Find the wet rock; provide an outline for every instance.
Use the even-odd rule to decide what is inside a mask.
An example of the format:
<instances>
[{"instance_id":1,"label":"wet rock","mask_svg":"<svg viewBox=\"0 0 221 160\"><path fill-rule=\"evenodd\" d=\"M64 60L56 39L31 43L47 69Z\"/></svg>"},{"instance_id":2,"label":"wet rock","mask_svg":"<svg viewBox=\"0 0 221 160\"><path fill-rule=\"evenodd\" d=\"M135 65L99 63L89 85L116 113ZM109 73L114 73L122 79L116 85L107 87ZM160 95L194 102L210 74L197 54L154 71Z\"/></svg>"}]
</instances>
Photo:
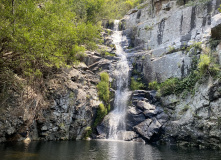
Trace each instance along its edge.
<instances>
[{"instance_id":1,"label":"wet rock","mask_svg":"<svg viewBox=\"0 0 221 160\"><path fill-rule=\"evenodd\" d=\"M141 110L137 109L134 107L130 108L127 112L126 121L126 129L129 130L133 130L133 127L138 124L142 122L146 119L144 115Z\"/></svg>"},{"instance_id":2,"label":"wet rock","mask_svg":"<svg viewBox=\"0 0 221 160\"><path fill-rule=\"evenodd\" d=\"M98 61L102 58L96 55L94 54L96 53L91 52L87 51L89 52L86 52L87 56L83 58L85 59L83 60L87 66L89 66Z\"/></svg>"},{"instance_id":3,"label":"wet rock","mask_svg":"<svg viewBox=\"0 0 221 160\"><path fill-rule=\"evenodd\" d=\"M159 123L163 125L165 123L169 120L169 116L163 112L159 114L156 116L156 117L159 122Z\"/></svg>"},{"instance_id":4,"label":"wet rock","mask_svg":"<svg viewBox=\"0 0 221 160\"><path fill-rule=\"evenodd\" d=\"M157 113L156 110L148 110L144 111L144 113L145 117L150 118L154 117Z\"/></svg>"},{"instance_id":5,"label":"wet rock","mask_svg":"<svg viewBox=\"0 0 221 160\"><path fill-rule=\"evenodd\" d=\"M136 133L132 131L127 131L125 132L124 132L122 136L123 138L123 140L127 141L131 141L139 137L140 136Z\"/></svg>"},{"instance_id":6,"label":"wet rock","mask_svg":"<svg viewBox=\"0 0 221 160\"><path fill-rule=\"evenodd\" d=\"M105 59L103 59L89 66L89 69L95 73L97 73L101 71L102 70L109 70L111 62L112 61Z\"/></svg>"},{"instance_id":7,"label":"wet rock","mask_svg":"<svg viewBox=\"0 0 221 160\"><path fill-rule=\"evenodd\" d=\"M154 106L147 102L143 101L138 101L137 106L139 109L144 110L155 110L155 106Z\"/></svg>"},{"instance_id":8,"label":"wet rock","mask_svg":"<svg viewBox=\"0 0 221 160\"><path fill-rule=\"evenodd\" d=\"M147 119L143 122L134 127L134 130L147 140L150 141L154 140L155 136L157 136L160 132L161 127L162 125L158 122L156 118L151 118L153 119Z\"/></svg>"}]
</instances>

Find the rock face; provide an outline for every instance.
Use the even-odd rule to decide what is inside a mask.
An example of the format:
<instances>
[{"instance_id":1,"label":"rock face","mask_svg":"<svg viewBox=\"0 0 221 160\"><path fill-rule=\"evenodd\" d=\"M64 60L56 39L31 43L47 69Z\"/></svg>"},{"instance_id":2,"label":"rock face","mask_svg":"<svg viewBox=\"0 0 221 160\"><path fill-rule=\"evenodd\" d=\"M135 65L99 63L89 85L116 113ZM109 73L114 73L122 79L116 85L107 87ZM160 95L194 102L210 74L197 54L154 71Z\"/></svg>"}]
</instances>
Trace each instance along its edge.
<instances>
[{"instance_id":1,"label":"rock face","mask_svg":"<svg viewBox=\"0 0 221 160\"><path fill-rule=\"evenodd\" d=\"M123 32L129 39L129 47L124 49L129 53L127 57L129 61L135 77L139 75L147 85L151 81L163 82L170 78L177 78L182 79L190 74L194 64L194 58L198 58L202 52L201 50L194 50L190 48L201 41L203 49L209 46L210 39L215 40L216 44L213 49L217 52L213 59L221 64L221 15L218 10L221 0L196 1L186 0L147 0L142 6L131 10L122 21L122 26ZM7 106L0 109L0 142L19 140L24 140L27 136L34 140L57 140L80 139L84 137L86 128L90 126L96 115L96 111L100 102L97 95L96 86L99 81L99 74L102 70L110 73L113 88L110 92L114 93L116 86L114 79L116 79L115 74L109 71L114 70L118 58L104 55L94 52L87 51L88 56L83 59L85 64L81 64L77 67L70 69L66 69L50 78L46 84L45 95L35 93L32 86L26 85L22 93L12 90L10 96L6 101ZM178 95L172 94L162 97L156 98L156 92L141 90L133 91L130 102L128 104L126 120L126 131L119 133L119 137L127 141L140 141L155 142L178 143L182 145L204 147L221 148L221 82L219 77L218 79L209 77L207 80L199 81L193 88L195 95L185 91ZM101 50L105 50L111 53L115 53L115 48L110 37L110 29L103 33L105 46L99 46ZM109 131L108 124L109 118L107 115L97 129L100 138L106 138ZM108 28L113 28L113 24L107 21L102 24Z\"/></svg>"},{"instance_id":2,"label":"rock face","mask_svg":"<svg viewBox=\"0 0 221 160\"><path fill-rule=\"evenodd\" d=\"M184 143L187 145L193 145L203 147L220 148L221 139L220 138L221 134L220 127L220 119L221 111L220 113L221 97L221 91L220 93L221 84L220 80L213 82L211 80L206 83L198 86L194 97L190 95L184 98L181 96L173 95L162 97L162 104L165 108L163 109L169 114L170 120L165 126L165 135L164 139L169 142L170 141L174 141L180 143Z\"/></svg>"},{"instance_id":3,"label":"rock face","mask_svg":"<svg viewBox=\"0 0 221 160\"><path fill-rule=\"evenodd\" d=\"M201 54L205 53L204 49L212 48L214 52L213 55L215 62L220 64L221 58L220 36L221 30L220 24L221 22L221 15L218 10L221 0L195 1L184 1L180 0L176 1L159 0L157 1L147 0L148 6L134 9L129 12L122 21L125 23L125 27L124 34L131 38L131 55L128 56L129 61L133 64L133 73L140 76L147 85L150 82L156 81L160 83L170 78L177 78L182 79L189 75L194 68L194 65ZM150 97L141 96L137 96L135 91L132 96L132 106L128 111L128 118L127 127L135 132L144 139L149 142L158 140L170 143L178 143L182 145L204 147L221 148L220 129L220 120L221 112L219 108L221 104L220 87L220 78L212 78L209 76L203 78L192 88L195 94L185 91L178 95L172 94L150 101ZM193 49L192 47L201 44L202 50Z\"/></svg>"},{"instance_id":4,"label":"rock face","mask_svg":"<svg viewBox=\"0 0 221 160\"><path fill-rule=\"evenodd\" d=\"M42 119L36 120L36 125L38 130L39 138L49 140L82 139L84 135L85 128L91 125L95 114L95 111L99 104L101 103L97 95L96 87L94 83L99 81L99 77L94 74L91 74L90 72L73 69L68 71L56 78L51 80L47 83L48 89L48 99L51 101L50 108L43 111Z\"/></svg>"},{"instance_id":5,"label":"rock face","mask_svg":"<svg viewBox=\"0 0 221 160\"><path fill-rule=\"evenodd\" d=\"M100 80L100 73L104 71L109 72L111 67L117 59L116 57L111 57L100 54L101 53L86 51L87 56L83 59L83 63L69 69L62 69L44 82L45 87L43 93L36 93L32 86L26 85L23 90L23 93L12 91L9 98L7 99L6 106L1 108L0 117L0 142L11 141L21 141L28 137L32 140L71 140L82 139L85 137L87 128L90 127L96 117L97 108L101 102L98 96L96 87ZM99 45L100 49L107 51L112 51L112 48L104 45ZM17 78L21 81L21 78Z\"/></svg>"},{"instance_id":6,"label":"rock face","mask_svg":"<svg viewBox=\"0 0 221 160\"><path fill-rule=\"evenodd\" d=\"M212 38L216 39L220 37L218 32L220 23L219 19L220 15L215 15L219 12L217 10L221 2L218 0L205 1L204 3L196 1L185 5L181 5L181 1L169 1L165 0L153 1L149 0L147 2L148 6L126 15L123 20L126 30L123 31L127 36L131 38L131 45L135 48L141 48L147 51L142 57L143 63L142 72L146 81L149 82L156 80L162 82L169 78L173 77L182 78L188 75L191 69L192 59L191 54L185 54L185 48L197 42L207 42L211 36L211 30L212 32ZM188 0L183 2L188 3Z\"/></svg>"},{"instance_id":7,"label":"rock face","mask_svg":"<svg viewBox=\"0 0 221 160\"><path fill-rule=\"evenodd\" d=\"M126 124L127 126L127 130L135 131L137 134L145 140L149 142L153 142L158 140L161 135L162 128L165 123L167 122L168 118L168 117L164 112L163 114L163 110L161 107L160 108L158 103L156 103L155 94L151 92L142 90L137 90L132 93L131 102L132 104L133 105L129 107L127 114L127 120Z\"/></svg>"},{"instance_id":8,"label":"rock face","mask_svg":"<svg viewBox=\"0 0 221 160\"><path fill-rule=\"evenodd\" d=\"M167 52L168 46L174 46L176 49L185 43L187 44L190 40L195 41L202 39L203 33L210 27L211 23L211 17L219 12L216 10L219 6L220 1L209 1L202 3L198 5L194 4L184 6L180 6L176 1L170 1L164 0L154 1L148 0L147 3L150 4L146 7L130 14L125 17L126 29L129 30L136 28L136 32L134 32L133 39L135 41L141 41L144 48L154 50L153 55L156 57L160 56L164 53Z\"/></svg>"},{"instance_id":9,"label":"rock face","mask_svg":"<svg viewBox=\"0 0 221 160\"><path fill-rule=\"evenodd\" d=\"M20 104L20 98L14 97L14 102L8 103L8 107L6 110L2 110L1 115L1 130L0 132L1 142L8 141L22 140L28 136L33 140L57 140L80 139L84 136L86 127L90 126L95 116L97 107L101 103L98 98L96 88L96 83L100 81L98 76L89 72L72 68L74 69L65 70L60 74L55 75L54 78L49 80L46 85L47 87L45 92L47 99L43 100L48 104L41 104L43 98L42 98L40 94L34 93L29 93L32 91L30 86L26 93L29 97L29 98L24 95ZM23 105L19 105L22 103L23 101Z\"/></svg>"}]
</instances>

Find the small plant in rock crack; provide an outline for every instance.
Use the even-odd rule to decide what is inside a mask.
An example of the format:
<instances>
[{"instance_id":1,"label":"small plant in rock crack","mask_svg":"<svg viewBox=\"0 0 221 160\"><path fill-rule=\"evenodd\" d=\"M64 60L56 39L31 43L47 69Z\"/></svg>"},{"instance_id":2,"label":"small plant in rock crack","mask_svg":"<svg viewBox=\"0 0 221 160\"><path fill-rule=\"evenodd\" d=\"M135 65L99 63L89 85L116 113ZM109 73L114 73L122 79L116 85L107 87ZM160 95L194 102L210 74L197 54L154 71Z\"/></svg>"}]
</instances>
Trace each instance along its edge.
<instances>
[{"instance_id":1,"label":"small plant in rock crack","mask_svg":"<svg viewBox=\"0 0 221 160\"><path fill-rule=\"evenodd\" d=\"M198 64L198 68L199 70L201 75L204 75L208 73L211 75L209 76L215 76L219 74L220 70L220 66L217 64L213 62L212 57L206 54L202 54L201 56L200 54L200 59Z\"/></svg>"}]
</instances>

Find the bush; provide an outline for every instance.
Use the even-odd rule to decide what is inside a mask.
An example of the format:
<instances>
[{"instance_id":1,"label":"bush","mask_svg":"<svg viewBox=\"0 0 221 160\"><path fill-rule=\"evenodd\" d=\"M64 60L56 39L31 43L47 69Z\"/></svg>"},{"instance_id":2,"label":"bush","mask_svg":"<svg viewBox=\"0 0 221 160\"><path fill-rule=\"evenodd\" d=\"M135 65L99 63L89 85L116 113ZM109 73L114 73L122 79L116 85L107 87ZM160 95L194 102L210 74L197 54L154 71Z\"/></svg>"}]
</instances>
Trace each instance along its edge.
<instances>
[{"instance_id":1,"label":"bush","mask_svg":"<svg viewBox=\"0 0 221 160\"><path fill-rule=\"evenodd\" d=\"M90 137L91 133L92 135L92 131L91 127L87 127L85 128L85 132L84 139L85 139L89 137Z\"/></svg>"},{"instance_id":2,"label":"bush","mask_svg":"<svg viewBox=\"0 0 221 160\"><path fill-rule=\"evenodd\" d=\"M151 89L156 90L158 89L158 85L157 81L152 81L154 82L150 82L148 86L150 90Z\"/></svg>"},{"instance_id":3,"label":"bush","mask_svg":"<svg viewBox=\"0 0 221 160\"><path fill-rule=\"evenodd\" d=\"M192 71L190 75L183 79L173 78L168 79L165 81L161 83L156 83L158 82L154 81L151 83L149 83L149 88L154 89L158 91L159 95L164 96L172 94L179 94L183 92L184 90L189 92L193 90L194 86L200 78L201 77L198 71Z\"/></svg>"},{"instance_id":4,"label":"bush","mask_svg":"<svg viewBox=\"0 0 221 160\"><path fill-rule=\"evenodd\" d=\"M113 53L105 52L105 56L117 56Z\"/></svg>"},{"instance_id":5,"label":"bush","mask_svg":"<svg viewBox=\"0 0 221 160\"><path fill-rule=\"evenodd\" d=\"M101 80L98 84L97 87L98 91L98 95L101 100L102 100L107 104L109 101L109 93L110 95L109 86L109 75L105 72L104 72L100 74Z\"/></svg>"},{"instance_id":6,"label":"bush","mask_svg":"<svg viewBox=\"0 0 221 160\"><path fill-rule=\"evenodd\" d=\"M203 55L200 55L200 60L198 64L198 68L202 76L205 72L206 73L209 69L209 66L211 62L211 60L209 56L205 54L201 54Z\"/></svg>"},{"instance_id":7,"label":"bush","mask_svg":"<svg viewBox=\"0 0 221 160\"><path fill-rule=\"evenodd\" d=\"M211 77L212 76L215 76L219 74L220 70L220 66L214 62L214 61L211 56L210 56L206 54L202 54L200 57L199 63L198 64L198 68L200 72L201 76L202 75L209 73Z\"/></svg>"},{"instance_id":8,"label":"bush","mask_svg":"<svg viewBox=\"0 0 221 160\"><path fill-rule=\"evenodd\" d=\"M180 87L180 83L179 85L180 80L177 78L170 78L172 79L167 79L165 82L161 83L159 88L162 95L167 95L172 93L176 93L176 92Z\"/></svg>"},{"instance_id":9,"label":"bush","mask_svg":"<svg viewBox=\"0 0 221 160\"><path fill-rule=\"evenodd\" d=\"M144 89L145 87L145 85L141 82L138 81L133 78L131 78L131 85L130 86L131 90L135 90Z\"/></svg>"},{"instance_id":10,"label":"bush","mask_svg":"<svg viewBox=\"0 0 221 160\"><path fill-rule=\"evenodd\" d=\"M202 46L201 48L202 42L193 42L193 44L188 47L187 47L186 51L188 52L193 48L194 49L194 53L198 50L202 50Z\"/></svg>"},{"instance_id":11,"label":"bush","mask_svg":"<svg viewBox=\"0 0 221 160\"><path fill-rule=\"evenodd\" d=\"M104 105L104 104L101 103L99 106L97 113L97 115L95 121L93 125L95 128L100 122L101 124L101 122L105 116L106 114L107 116L107 109Z\"/></svg>"},{"instance_id":12,"label":"bush","mask_svg":"<svg viewBox=\"0 0 221 160\"><path fill-rule=\"evenodd\" d=\"M109 99L109 83L101 81L97 86L99 98L103 100L105 103L108 103Z\"/></svg>"},{"instance_id":13,"label":"bush","mask_svg":"<svg viewBox=\"0 0 221 160\"><path fill-rule=\"evenodd\" d=\"M101 80L101 81L109 83L109 76L107 72L103 72L100 74Z\"/></svg>"},{"instance_id":14,"label":"bush","mask_svg":"<svg viewBox=\"0 0 221 160\"><path fill-rule=\"evenodd\" d=\"M92 49L96 48L96 43L100 38L100 31L101 27L93 20L89 17L94 13L93 16L97 19L102 11L100 9L105 4L97 2L100 2L104 0L89 1L87 2L84 0L73 1L65 0L59 1L55 0L49 1L42 1L42 3L38 0L22 0L12 3L12 1L2 0L0 3L0 21L2 22L0 25L0 59L4 59L4 66L0 66L1 67L7 67L15 73L22 76L33 77L37 74L38 77L44 72L46 68L54 66L58 68L73 64L81 60L84 55L84 49ZM85 6L91 1L91 6ZM82 16L83 12L85 12L85 16ZM4 53L10 53L10 56ZM90 15L86 13L90 11Z\"/></svg>"},{"instance_id":15,"label":"bush","mask_svg":"<svg viewBox=\"0 0 221 160\"><path fill-rule=\"evenodd\" d=\"M98 84L97 87L98 91L98 95L101 100L106 104L104 105L103 103L99 105L98 112L97 110L97 115L95 121L93 125L93 127L96 127L102 120L105 116L110 110L110 106L109 101L110 97L109 84L109 77L108 73L104 72L103 72L100 74L101 80Z\"/></svg>"}]
</instances>

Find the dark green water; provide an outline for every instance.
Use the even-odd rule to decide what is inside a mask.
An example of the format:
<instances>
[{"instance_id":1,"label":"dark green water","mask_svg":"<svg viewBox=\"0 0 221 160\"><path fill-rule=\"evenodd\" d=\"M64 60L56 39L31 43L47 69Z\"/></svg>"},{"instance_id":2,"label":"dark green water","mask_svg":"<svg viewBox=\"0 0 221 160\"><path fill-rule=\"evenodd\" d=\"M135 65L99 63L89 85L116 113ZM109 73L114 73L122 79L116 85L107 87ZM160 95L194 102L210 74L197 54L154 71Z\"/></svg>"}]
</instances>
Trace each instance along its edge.
<instances>
[{"instance_id":1,"label":"dark green water","mask_svg":"<svg viewBox=\"0 0 221 160\"><path fill-rule=\"evenodd\" d=\"M221 160L221 152L212 150L201 150L190 148L185 149L172 146L156 146L146 145L141 143L109 141L65 141L61 142L32 142L29 144L20 143L12 144L0 144L0 160L63 160Z\"/></svg>"}]
</instances>

